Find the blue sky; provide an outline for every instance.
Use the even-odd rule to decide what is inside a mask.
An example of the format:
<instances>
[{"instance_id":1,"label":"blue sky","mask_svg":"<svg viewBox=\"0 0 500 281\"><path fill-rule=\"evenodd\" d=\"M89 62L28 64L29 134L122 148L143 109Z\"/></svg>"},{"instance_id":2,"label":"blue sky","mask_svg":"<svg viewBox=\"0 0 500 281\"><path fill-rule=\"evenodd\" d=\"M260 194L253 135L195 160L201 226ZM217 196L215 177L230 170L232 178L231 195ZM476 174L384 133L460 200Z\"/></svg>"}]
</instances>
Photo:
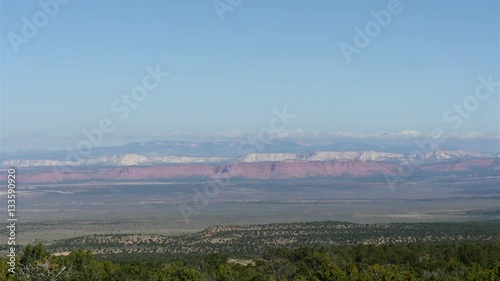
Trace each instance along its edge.
<instances>
[{"instance_id":1,"label":"blue sky","mask_svg":"<svg viewBox=\"0 0 500 281\"><path fill-rule=\"evenodd\" d=\"M500 48L499 41L499 1L400 1L401 13L391 15L391 20L348 64L339 46L343 42L354 45L355 27L363 29L373 18L369 11L387 9L389 1L287 1L246 0L219 18L212 1L83 1L73 0L59 6L59 11L26 43L18 46L19 53L14 52L9 34L22 36L23 16L30 20L42 9L37 1L20 1L8 0L1 3L1 129L3 149L63 147L81 137L81 131L95 129L103 118L110 118L116 127L103 144L110 144L131 135L154 138L168 136L169 132L208 134L215 132L254 131L267 126L275 108L285 107L297 116L285 130L307 132L355 132L368 135L380 132L397 132L408 131L429 132L438 127L455 134L499 136L499 89L486 99L455 129L443 119L443 114L474 93L479 77L491 75L494 81L499 81ZM112 102L139 84L147 73L146 66L157 66L171 74L122 120L110 108Z\"/></svg>"}]
</instances>

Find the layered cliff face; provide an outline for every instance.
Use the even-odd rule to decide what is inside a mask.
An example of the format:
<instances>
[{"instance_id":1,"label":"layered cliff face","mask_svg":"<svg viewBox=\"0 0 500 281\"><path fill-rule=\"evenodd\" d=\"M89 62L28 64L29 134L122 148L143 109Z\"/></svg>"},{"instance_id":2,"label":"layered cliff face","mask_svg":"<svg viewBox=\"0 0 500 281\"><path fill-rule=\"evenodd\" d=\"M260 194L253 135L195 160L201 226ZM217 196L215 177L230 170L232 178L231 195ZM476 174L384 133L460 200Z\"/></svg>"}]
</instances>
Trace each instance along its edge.
<instances>
[{"instance_id":1,"label":"layered cliff face","mask_svg":"<svg viewBox=\"0 0 500 281\"><path fill-rule=\"evenodd\" d=\"M469 159L461 161L454 161L450 162L438 163L430 165L422 166L420 170L442 172L446 171L464 171L471 170L475 168L479 168L486 169L494 171L499 171L499 172L495 173L500 177L500 162L500 158L491 158L487 159Z\"/></svg>"},{"instance_id":2,"label":"layered cliff face","mask_svg":"<svg viewBox=\"0 0 500 281\"><path fill-rule=\"evenodd\" d=\"M1 167L46 167L65 166L70 167L93 166L146 166L175 164L228 163L233 162L250 163L291 161L298 162L335 161L375 161L382 162L403 163L414 156L399 153L395 153L375 151L320 151L311 153L253 153L238 157L212 157L190 156L158 155L143 155L131 153L112 155L90 158L85 158L78 161L71 161L51 159L26 159L4 160ZM489 157L490 155L482 153L472 152L465 150L438 150L424 154L423 157L428 161L450 160L464 158L480 158Z\"/></svg>"},{"instance_id":3,"label":"layered cliff face","mask_svg":"<svg viewBox=\"0 0 500 281\"><path fill-rule=\"evenodd\" d=\"M410 163L413 171L436 172L449 172L481 169L498 170L499 158L491 155L463 150L437 150L421 155L406 154L383 151L320 151L302 153L254 153L238 156L224 156L220 153L211 153L204 156L188 155L169 155L159 150L154 153L136 154L127 149L121 154L108 154L81 159L77 161L67 161L64 155L45 154L34 159L17 158L3 160L2 169L13 167L19 168L20 181L24 183L48 183L78 181L119 180L138 180L143 181L195 177L207 178L230 177L257 179L276 179L318 177L339 177L343 176L360 177L383 175L399 176L403 171L407 171ZM208 146L210 151L214 150L212 146Z\"/></svg>"},{"instance_id":4,"label":"layered cliff face","mask_svg":"<svg viewBox=\"0 0 500 281\"><path fill-rule=\"evenodd\" d=\"M42 170L28 170L19 173L19 181L23 183L50 183L74 181L119 180L144 180L142 181L192 177L213 178L229 178L274 179L317 177L339 177L343 176L360 177L383 175L398 176L404 165L386 162L364 161L355 160L353 161L294 161L247 163L237 163L225 165L210 164L202 165L196 164L161 166L135 167L72 168L61 169L57 168L46 168ZM494 158L488 159L468 159L452 162L421 165L415 168L419 170L440 172L463 171L481 168L493 171L500 171L499 160Z\"/></svg>"}]
</instances>

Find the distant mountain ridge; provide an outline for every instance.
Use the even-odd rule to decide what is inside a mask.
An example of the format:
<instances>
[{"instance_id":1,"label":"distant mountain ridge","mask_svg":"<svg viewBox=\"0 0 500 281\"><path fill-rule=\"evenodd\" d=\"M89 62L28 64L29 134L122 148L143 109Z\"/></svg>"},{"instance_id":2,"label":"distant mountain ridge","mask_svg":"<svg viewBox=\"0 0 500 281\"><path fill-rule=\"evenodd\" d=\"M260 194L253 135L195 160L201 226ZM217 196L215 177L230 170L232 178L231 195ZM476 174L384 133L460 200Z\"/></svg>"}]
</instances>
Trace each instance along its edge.
<instances>
[{"instance_id":1,"label":"distant mountain ridge","mask_svg":"<svg viewBox=\"0 0 500 281\"><path fill-rule=\"evenodd\" d=\"M405 169L405 165L387 162L367 161L342 161L293 161L219 164L194 164L172 165L115 167L98 167L94 168L76 167L70 169L50 168L23 170L22 183L49 183L83 181L144 181L184 178L209 178L214 179L236 178L259 179L281 179L319 177L342 177L346 176L353 177L388 176L398 178ZM476 173L479 169L497 178L500 170L499 158L470 158L453 161L449 161L427 164L415 167L415 171L430 172L471 172ZM5 180L5 174L0 179Z\"/></svg>"},{"instance_id":2,"label":"distant mountain ridge","mask_svg":"<svg viewBox=\"0 0 500 281\"><path fill-rule=\"evenodd\" d=\"M185 156L165 155L149 156L129 153L118 155L103 156L85 159L78 161L68 161L52 159L22 159L6 160L2 162L2 167L25 167L23 168L36 167L67 166L71 167L84 166L141 166L190 164L213 163L232 163L236 162L247 163L272 162L312 162L335 161L367 161L388 162L402 164L415 155L375 151L320 151L316 152L300 154L292 153L251 153L241 157L207 157ZM435 161L468 158L479 158L492 157L492 155L484 153L472 152L465 150L440 150L428 153L423 156L428 161Z\"/></svg>"},{"instance_id":3,"label":"distant mountain ridge","mask_svg":"<svg viewBox=\"0 0 500 281\"><path fill-rule=\"evenodd\" d=\"M90 156L75 160L68 158L68 152L58 151L54 152L40 151L2 155L1 170L15 167L21 169L23 183L47 183L102 180L136 180L140 181L195 177L208 178L233 177L256 179L276 179L318 177L337 177L397 176L412 163L419 163L414 167L415 171L430 172L449 172L486 170L490 173L499 170L499 156L492 154L468 151L463 149L441 149L422 154L416 154L416 147L376 145L357 143L341 143L325 145L311 144L305 142L275 141L262 146L260 151L250 151L246 153L238 153L239 142L159 142L150 142L134 143L123 146L107 148L96 148Z\"/></svg>"},{"instance_id":4,"label":"distant mountain ridge","mask_svg":"<svg viewBox=\"0 0 500 281\"><path fill-rule=\"evenodd\" d=\"M130 154L134 154L146 156L166 156L215 157L242 157L250 153L282 153L303 154L312 153L320 151L337 151L341 152L350 151L371 151L408 154L418 148L413 144L371 144L359 142L337 142L325 144L310 143L302 141L282 140L274 140L271 142L259 143L258 147L251 145L247 145L244 152L241 150L246 141L206 141L200 142L178 141L161 141L139 142L130 143L125 145L106 147L94 147L91 152L88 158L96 158L104 156L108 156ZM7 152L3 151L0 155L0 161L29 159L34 160L40 160L49 159L63 161L67 158L69 151L65 150L28 150L26 151ZM439 147L443 150L455 150L460 149L460 147L449 145Z\"/></svg>"}]
</instances>

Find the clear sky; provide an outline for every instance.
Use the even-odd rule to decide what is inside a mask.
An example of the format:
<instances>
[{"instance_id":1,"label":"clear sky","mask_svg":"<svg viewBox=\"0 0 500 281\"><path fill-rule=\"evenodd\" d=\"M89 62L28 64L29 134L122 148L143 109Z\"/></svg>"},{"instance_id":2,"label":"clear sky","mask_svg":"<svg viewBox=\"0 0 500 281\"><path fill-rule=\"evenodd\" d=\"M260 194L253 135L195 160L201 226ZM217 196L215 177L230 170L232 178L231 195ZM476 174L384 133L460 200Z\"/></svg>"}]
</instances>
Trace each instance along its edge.
<instances>
[{"instance_id":1,"label":"clear sky","mask_svg":"<svg viewBox=\"0 0 500 281\"><path fill-rule=\"evenodd\" d=\"M456 112L449 113L447 122L442 115L473 95L480 75L499 82L500 46L500 1L420 1L401 0L396 13L391 13L391 20L347 61L340 47L342 42L355 46L356 27L363 30L374 17L370 12L388 9L391 1L345 1L245 0L219 17L212 0L104 1L88 1L74 0L58 5L58 10L48 17L48 22L29 38L23 34L23 16L33 23L33 17L43 21L43 8L35 1L1 1L1 131L3 148L43 148L69 144L79 137L82 131L97 128L101 119L110 118L116 127L104 144L117 136L138 135L154 138L170 132L203 133L257 130L268 125L273 109L285 107L297 117L285 128L291 131L318 132L357 132L363 134L409 131L429 132L438 127L457 134L499 135L499 89L495 85L493 94L479 103L457 128ZM132 87L140 86L147 73L146 66L157 66L170 74L122 120L110 107L122 95L130 95ZM15 53L12 34L23 38ZM238 1L220 0L219 8L225 3Z\"/></svg>"}]
</instances>

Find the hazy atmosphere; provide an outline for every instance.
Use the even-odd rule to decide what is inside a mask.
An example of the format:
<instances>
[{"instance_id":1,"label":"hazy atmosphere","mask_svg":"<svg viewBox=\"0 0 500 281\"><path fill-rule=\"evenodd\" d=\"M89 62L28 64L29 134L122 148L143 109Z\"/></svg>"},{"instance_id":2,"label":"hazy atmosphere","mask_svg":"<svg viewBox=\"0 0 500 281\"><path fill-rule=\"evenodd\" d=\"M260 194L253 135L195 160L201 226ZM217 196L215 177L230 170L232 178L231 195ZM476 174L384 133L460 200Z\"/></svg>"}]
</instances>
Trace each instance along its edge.
<instances>
[{"instance_id":1,"label":"hazy atmosphere","mask_svg":"<svg viewBox=\"0 0 500 281\"><path fill-rule=\"evenodd\" d=\"M131 140L149 140L203 136L233 137L258 130L267 125L274 109L284 107L297 116L280 134L284 136L324 134L338 136L395 136L414 137L441 127L447 135L468 138L499 138L498 64L500 60L498 2L492 1L450 3L425 1L376 1L346 2L316 1L313 5L300 1L239 1L235 8L222 1L153 1L148 4L135 1L109 1L94 3L75 1L61 1L57 8L32 2L4 1L2 7L2 72L2 147L6 150L74 147L82 137L82 131L98 128L100 119L109 118L115 126L108 132L100 145L123 144ZM151 71L155 72L150 88L143 94L139 88ZM479 84L479 95L494 91L488 98L472 100ZM36 13L48 9L46 20Z\"/></svg>"},{"instance_id":2,"label":"hazy atmosphere","mask_svg":"<svg viewBox=\"0 0 500 281\"><path fill-rule=\"evenodd\" d=\"M69 0L3 1L0 5L0 190L0 281L191 281L205 281L462 280L500 280L500 1L478 1L382 0L370 1L222 0L74 1Z\"/></svg>"}]
</instances>

